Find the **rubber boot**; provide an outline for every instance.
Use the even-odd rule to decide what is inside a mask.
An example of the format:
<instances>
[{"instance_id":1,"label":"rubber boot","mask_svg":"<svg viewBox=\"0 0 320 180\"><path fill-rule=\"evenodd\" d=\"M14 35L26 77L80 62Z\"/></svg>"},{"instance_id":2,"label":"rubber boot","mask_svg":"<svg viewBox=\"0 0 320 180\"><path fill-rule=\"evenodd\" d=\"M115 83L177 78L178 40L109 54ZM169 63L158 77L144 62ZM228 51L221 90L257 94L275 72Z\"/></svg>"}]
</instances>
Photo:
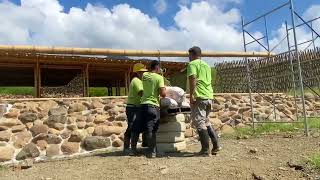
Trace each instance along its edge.
<instances>
[{"instance_id":1,"label":"rubber boot","mask_svg":"<svg viewBox=\"0 0 320 180\"><path fill-rule=\"evenodd\" d=\"M205 129L198 131L199 136L201 145L201 149L199 153L196 153L200 156L209 156L212 154L209 151L209 138L208 131Z\"/></svg>"},{"instance_id":2,"label":"rubber boot","mask_svg":"<svg viewBox=\"0 0 320 180\"><path fill-rule=\"evenodd\" d=\"M146 136L147 132L143 132L142 137L142 147L148 147L147 134Z\"/></svg>"},{"instance_id":3,"label":"rubber boot","mask_svg":"<svg viewBox=\"0 0 320 180\"><path fill-rule=\"evenodd\" d=\"M221 146L220 148L218 137L215 131L212 127L213 126L207 126L207 128L208 134L210 138L213 145L213 147L211 151L212 156L213 155L216 155L219 150L220 152L221 148Z\"/></svg>"},{"instance_id":4,"label":"rubber boot","mask_svg":"<svg viewBox=\"0 0 320 180\"><path fill-rule=\"evenodd\" d=\"M149 158L155 158L157 156L156 151L156 134L154 133L148 133L147 136L148 144L148 148L146 157Z\"/></svg>"},{"instance_id":5,"label":"rubber boot","mask_svg":"<svg viewBox=\"0 0 320 180\"><path fill-rule=\"evenodd\" d=\"M137 133L132 133L131 136L131 151L130 155L132 156L136 156L138 154L137 151L137 145L139 138L139 134Z\"/></svg>"},{"instance_id":6,"label":"rubber boot","mask_svg":"<svg viewBox=\"0 0 320 180\"><path fill-rule=\"evenodd\" d=\"M124 140L124 144L123 155L126 156L130 155L130 144L131 134L129 134L125 133Z\"/></svg>"}]
</instances>

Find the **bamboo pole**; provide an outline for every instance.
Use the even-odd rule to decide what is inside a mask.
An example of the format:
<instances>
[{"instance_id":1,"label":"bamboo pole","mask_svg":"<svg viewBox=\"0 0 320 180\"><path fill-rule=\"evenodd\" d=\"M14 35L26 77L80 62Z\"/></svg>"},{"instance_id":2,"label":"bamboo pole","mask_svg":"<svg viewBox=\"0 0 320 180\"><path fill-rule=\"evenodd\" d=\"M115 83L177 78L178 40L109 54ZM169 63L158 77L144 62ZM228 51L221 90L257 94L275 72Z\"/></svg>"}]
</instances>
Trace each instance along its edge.
<instances>
[{"instance_id":1,"label":"bamboo pole","mask_svg":"<svg viewBox=\"0 0 320 180\"><path fill-rule=\"evenodd\" d=\"M0 45L0 51L13 52L21 52L36 53L59 54L66 54L89 55L105 55L124 56L128 56L151 57L188 57L188 51L170 51L148 50L136 50L114 49L92 48L81 48L59 47L36 46L6 45ZM222 52L204 51L202 53L202 57L267 57L273 54L267 52L232 52L234 51L226 52Z\"/></svg>"}]
</instances>

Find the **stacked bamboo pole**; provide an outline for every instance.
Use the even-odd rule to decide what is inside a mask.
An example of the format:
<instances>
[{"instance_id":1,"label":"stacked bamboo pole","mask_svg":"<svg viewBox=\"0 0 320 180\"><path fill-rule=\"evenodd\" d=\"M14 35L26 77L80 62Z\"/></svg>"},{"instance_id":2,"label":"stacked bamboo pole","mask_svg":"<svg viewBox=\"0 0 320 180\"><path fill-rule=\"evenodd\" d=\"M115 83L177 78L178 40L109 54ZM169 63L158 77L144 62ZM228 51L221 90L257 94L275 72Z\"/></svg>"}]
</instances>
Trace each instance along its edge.
<instances>
[{"instance_id":1,"label":"stacked bamboo pole","mask_svg":"<svg viewBox=\"0 0 320 180\"><path fill-rule=\"evenodd\" d=\"M148 50L136 50L114 49L92 48L81 48L59 47L35 46L20 46L0 45L0 51L13 52L39 53L56 54L66 54L89 55L100 55L127 56L150 57L188 57L188 51L170 51ZM205 51L202 53L202 57L267 57L271 55L269 52L221 52Z\"/></svg>"}]
</instances>

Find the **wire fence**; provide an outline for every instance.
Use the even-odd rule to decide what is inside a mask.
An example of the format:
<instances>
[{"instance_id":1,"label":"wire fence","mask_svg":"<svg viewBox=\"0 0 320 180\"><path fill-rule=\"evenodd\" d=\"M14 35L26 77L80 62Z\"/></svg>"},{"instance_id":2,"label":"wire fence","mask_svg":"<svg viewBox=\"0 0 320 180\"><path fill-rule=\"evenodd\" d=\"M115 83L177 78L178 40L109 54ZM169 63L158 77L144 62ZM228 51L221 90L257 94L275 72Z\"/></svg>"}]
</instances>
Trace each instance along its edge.
<instances>
[{"instance_id":1,"label":"wire fence","mask_svg":"<svg viewBox=\"0 0 320 180\"><path fill-rule=\"evenodd\" d=\"M251 79L251 87L253 93L268 93L272 92L277 93L289 93L296 87L300 85L296 82L300 79L297 73L297 59L294 53L287 52L287 53L263 59L250 59L248 64L249 68L249 73L247 73L246 65L246 61L241 60L230 62L217 63L215 66L216 68L216 81L215 92L220 93L248 93L248 74ZM303 81L305 86L315 88L316 86L317 92L320 88L320 49L316 48L315 50L310 50L299 53L301 63L301 67L303 71ZM290 58L292 58L292 67L291 64Z\"/></svg>"}]
</instances>

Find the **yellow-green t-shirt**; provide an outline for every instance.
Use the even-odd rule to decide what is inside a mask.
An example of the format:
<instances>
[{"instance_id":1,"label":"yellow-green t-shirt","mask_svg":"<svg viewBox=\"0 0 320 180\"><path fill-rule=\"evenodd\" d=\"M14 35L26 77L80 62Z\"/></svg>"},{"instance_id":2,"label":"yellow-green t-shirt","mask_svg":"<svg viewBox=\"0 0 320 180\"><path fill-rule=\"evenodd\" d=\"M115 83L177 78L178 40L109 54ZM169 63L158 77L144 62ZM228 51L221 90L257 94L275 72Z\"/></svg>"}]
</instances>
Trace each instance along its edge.
<instances>
[{"instance_id":1,"label":"yellow-green t-shirt","mask_svg":"<svg viewBox=\"0 0 320 180\"><path fill-rule=\"evenodd\" d=\"M208 64L200 59L195 59L197 60L192 61L188 64L187 71L187 76L189 77L193 75L196 77L196 82L195 95L194 93L195 98L206 99L213 99L212 77L211 70L211 69Z\"/></svg>"},{"instance_id":2,"label":"yellow-green t-shirt","mask_svg":"<svg viewBox=\"0 0 320 180\"><path fill-rule=\"evenodd\" d=\"M141 98L138 93L141 91L143 91L143 87L142 82L139 78L135 77L136 78L133 78L130 84L129 89L129 93L127 101L127 104L136 105L140 105L141 101Z\"/></svg>"},{"instance_id":3,"label":"yellow-green t-shirt","mask_svg":"<svg viewBox=\"0 0 320 180\"><path fill-rule=\"evenodd\" d=\"M145 72L143 75L142 79L143 89L144 89L142 98L141 99L141 104L145 104L154 105L159 107L160 105L160 98L159 96L160 92L160 88L164 87L164 78L160 75L156 73L150 72Z\"/></svg>"}]
</instances>

